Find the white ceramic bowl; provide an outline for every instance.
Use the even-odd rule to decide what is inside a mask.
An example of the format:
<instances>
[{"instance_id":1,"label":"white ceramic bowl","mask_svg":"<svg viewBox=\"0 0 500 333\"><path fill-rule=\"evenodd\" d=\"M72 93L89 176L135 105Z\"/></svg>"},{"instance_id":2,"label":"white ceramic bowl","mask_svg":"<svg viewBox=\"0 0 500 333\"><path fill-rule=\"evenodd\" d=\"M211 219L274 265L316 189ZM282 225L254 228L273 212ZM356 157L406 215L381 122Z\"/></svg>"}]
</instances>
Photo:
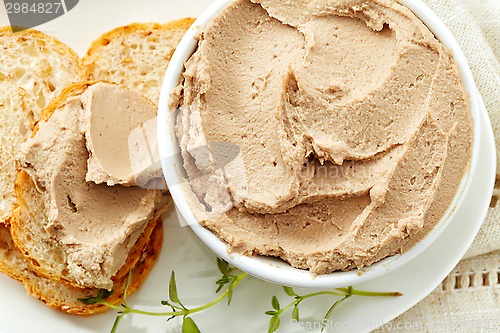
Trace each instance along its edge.
<instances>
[{"instance_id":1,"label":"white ceramic bowl","mask_svg":"<svg viewBox=\"0 0 500 333\"><path fill-rule=\"evenodd\" d=\"M197 42L194 37L207 26L208 22L234 0L218 0L213 3L194 23L181 41L169 64L163 83L159 105L158 124L158 135L160 155L164 174L177 209L180 221L187 222L202 241L219 256L240 269L254 276L277 284L297 287L314 288L333 288L349 286L374 278L402 266L410 261L431 244L441 233L453 218L457 207L460 206L470 185L470 180L476 166L480 143L479 115L480 109L476 93L477 89L465 57L457 42L447 28L433 12L419 0L400 0L401 4L406 6L414 12L427 26L441 42L453 51L455 60L458 65L466 90L469 95L474 125L474 137L471 167L462 182L455 198L444 216L426 237L402 255L394 255L362 269L316 276L307 271L294 268L279 259L261 256L249 257L237 254L228 254L226 245L212 233L200 225L194 216L185 198L185 191L178 185L187 182L183 177L183 163L180 153L180 149L174 133L175 113L168 108L171 93L178 84L182 74L185 61L190 57L197 47Z\"/></svg>"}]
</instances>

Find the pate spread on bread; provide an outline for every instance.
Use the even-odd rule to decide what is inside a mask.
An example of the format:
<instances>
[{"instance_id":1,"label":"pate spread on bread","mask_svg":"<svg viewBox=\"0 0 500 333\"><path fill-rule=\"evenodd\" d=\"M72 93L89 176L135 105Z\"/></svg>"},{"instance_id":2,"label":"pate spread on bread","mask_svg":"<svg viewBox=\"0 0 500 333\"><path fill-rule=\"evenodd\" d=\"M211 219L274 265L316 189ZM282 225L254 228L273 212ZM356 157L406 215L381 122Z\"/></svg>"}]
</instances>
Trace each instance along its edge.
<instances>
[{"instance_id":1,"label":"pate spread on bread","mask_svg":"<svg viewBox=\"0 0 500 333\"><path fill-rule=\"evenodd\" d=\"M14 212L11 224L11 231L15 245L34 265L34 269L43 276L64 281L78 287L86 287L112 289L112 278L124 264L134 245L150 221L156 220L164 209L168 198L165 191L149 190L133 186L99 184L85 180L92 164L101 176L110 170L112 174L107 176L115 180L117 166L113 165L105 146L110 142L93 141L93 150L88 150L92 127L92 116L94 112L107 120L106 113L118 114L131 125L139 126L147 119L155 117L156 108L142 95L114 84L96 82L76 84L66 89L60 97L46 109L31 138L22 145L19 157L21 167L29 176L38 191L36 198L38 209L22 205ZM101 100L103 92L116 104L111 108ZM114 137L114 144L118 147L128 144L119 142L128 138ZM34 211L45 211L44 218L33 218ZM117 123L103 122L100 126L112 128ZM90 164L92 158L105 163L105 168L99 163ZM114 161L120 165L120 150L115 150L118 156ZM18 186L30 186L27 181ZM121 98L124 103L118 103L117 97ZM122 127L121 131L127 131L127 127ZM28 201L21 195L20 200Z\"/></svg>"}]
</instances>

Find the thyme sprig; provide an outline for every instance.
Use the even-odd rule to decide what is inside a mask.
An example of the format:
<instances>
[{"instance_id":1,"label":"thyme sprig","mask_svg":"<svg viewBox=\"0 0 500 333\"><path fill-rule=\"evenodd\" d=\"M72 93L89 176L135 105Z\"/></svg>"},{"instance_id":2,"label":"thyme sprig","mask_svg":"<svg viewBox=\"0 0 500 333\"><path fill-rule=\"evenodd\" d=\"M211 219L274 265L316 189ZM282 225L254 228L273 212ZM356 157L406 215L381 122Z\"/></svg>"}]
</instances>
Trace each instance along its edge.
<instances>
[{"instance_id":1,"label":"thyme sprig","mask_svg":"<svg viewBox=\"0 0 500 333\"><path fill-rule=\"evenodd\" d=\"M228 286L216 299L204 305L193 308L186 307L181 301L178 295L175 273L171 273L169 284L169 299L161 301L161 305L170 307L172 311L164 312L153 312L140 310L130 307L127 303L128 288L132 274L129 273L124 293L123 302L119 305L109 303L105 299L113 293L102 290L95 296L77 299L87 305L99 303L119 312L112 327L111 333L116 333L121 320L125 316L131 314L135 314L160 317L168 317L167 321L177 317L183 317L182 333L200 333L199 328L191 317L191 315L209 308L217 304L226 298L228 299L228 306L232 300L233 290L248 274L229 266L227 262L219 258L217 260L217 266L222 274L222 276L216 283L218 286L216 292L220 292L224 286Z\"/></svg>"},{"instance_id":2,"label":"thyme sprig","mask_svg":"<svg viewBox=\"0 0 500 333\"><path fill-rule=\"evenodd\" d=\"M179 297L175 274L176 273L172 272L169 280L168 299L161 301L161 305L169 307L172 311L160 312L155 312L145 311L131 307L127 304L128 289L130 284L131 276L130 271L127 279L124 292L123 301L119 306L105 301L114 291L100 290L96 296L92 296L77 299L86 305L90 305L99 303L117 311L119 311L111 329L111 333L116 333L122 318L130 314L134 314L159 317L168 317L167 321L177 317L182 317L182 333L200 333L200 329L192 318L193 314L203 311L219 303L227 298L227 305L231 303L234 289L249 275L231 266L223 259L217 258L217 266L222 276L216 282L216 294L225 289L219 296L210 302L204 305L192 308L186 307ZM297 294L292 287L282 287L288 296L293 297L293 301L281 309L277 296L272 296L271 303L273 310L265 312L265 314L271 316L268 329L269 333L275 332L280 327L280 316L286 311L292 308L292 319L299 321L299 306L304 300L320 296L333 296L337 298L325 315L322 322L322 332L325 328L328 320L336 308L347 299L354 295L361 296L402 296L397 292L372 292L353 289L352 287L342 288L338 288L332 291L323 291L302 295Z\"/></svg>"},{"instance_id":3,"label":"thyme sprig","mask_svg":"<svg viewBox=\"0 0 500 333\"><path fill-rule=\"evenodd\" d=\"M321 332L323 332L334 310L347 299L354 295L361 296L370 296L387 297L402 296L402 294L398 292L372 292L353 289L352 286L345 288L338 288L333 291L326 291L316 292L304 295L298 295L293 288L284 286L283 289L287 295L294 298L294 300L283 308L281 308L277 297L273 296L271 300L271 305L273 309L265 312L265 314L271 316L268 328L268 333L272 333L279 329L280 323L280 317L283 313L293 307L291 318L296 321L300 321L299 314L299 306L301 302L307 299L320 296L328 296L341 297L333 303L326 313L321 323Z\"/></svg>"}]
</instances>

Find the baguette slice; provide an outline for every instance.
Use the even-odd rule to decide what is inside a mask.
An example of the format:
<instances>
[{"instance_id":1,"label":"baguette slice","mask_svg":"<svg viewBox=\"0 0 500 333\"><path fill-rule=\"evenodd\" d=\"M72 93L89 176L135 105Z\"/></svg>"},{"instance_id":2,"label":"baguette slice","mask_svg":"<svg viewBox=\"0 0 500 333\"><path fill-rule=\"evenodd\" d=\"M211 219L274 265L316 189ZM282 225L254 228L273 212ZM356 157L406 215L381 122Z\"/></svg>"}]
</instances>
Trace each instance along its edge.
<instances>
[{"instance_id":1,"label":"baguette slice","mask_svg":"<svg viewBox=\"0 0 500 333\"><path fill-rule=\"evenodd\" d=\"M96 296L99 290L90 288L82 289L62 284L46 278L40 277L32 271L23 258L14 246L8 227L4 225L0 225L0 272L1 272L22 283L26 289L27 293L35 297L45 304L50 307L70 314L86 316L106 311L108 308L101 304L85 305L77 299L92 296ZM139 253L138 260L134 266L130 267L131 274L131 278L127 293L129 295L140 287L147 277L159 255L162 244L163 234L163 228L160 220L155 225L150 238L146 240L147 246L143 251ZM124 293L128 274L114 280L113 294L105 300L112 304L120 304L123 300Z\"/></svg>"},{"instance_id":2,"label":"baguette slice","mask_svg":"<svg viewBox=\"0 0 500 333\"><path fill-rule=\"evenodd\" d=\"M1 27L0 32L0 132L2 133L0 141L0 202L0 224L5 222L9 218L15 201L14 182L16 171L15 155L19 146L30 134L35 122L39 120L42 111L68 84L85 80L85 72L77 55L67 46L56 39L41 32L31 29L24 30L13 34L10 27Z\"/></svg>"},{"instance_id":3,"label":"baguette slice","mask_svg":"<svg viewBox=\"0 0 500 333\"><path fill-rule=\"evenodd\" d=\"M114 29L102 35L93 42L83 59L83 64L89 80L102 80L114 82L136 90L148 98L157 105L159 98L161 85L170 59L182 37L195 20L191 18L185 18L162 25L157 23L136 23Z\"/></svg>"}]
</instances>

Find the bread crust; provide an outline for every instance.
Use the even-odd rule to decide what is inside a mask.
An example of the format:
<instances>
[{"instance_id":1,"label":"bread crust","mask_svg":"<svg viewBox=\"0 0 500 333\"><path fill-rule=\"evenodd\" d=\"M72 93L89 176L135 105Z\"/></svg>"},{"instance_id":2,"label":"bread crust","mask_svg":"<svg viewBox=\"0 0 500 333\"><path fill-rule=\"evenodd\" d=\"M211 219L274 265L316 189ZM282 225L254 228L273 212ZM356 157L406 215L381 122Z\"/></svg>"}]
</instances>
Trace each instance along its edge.
<instances>
[{"instance_id":1,"label":"bread crust","mask_svg":"<svg viewBox=\"0 0 500 333\"><path fill-rule=\"evenodd\" d=\"M152 31L159 30L164 31L168 31L176 29L187 30L192 25L195 20L194 18L183 18L178 20L172 21L165 24L160 24L155 22L137 23L133 23L124 26L118 27L103 34L95 40L92 43L82 61L84 62L84 67L87 71L88 77L89 80L92 73L92 62L90 58L93 54L103 46L107 46L112 39L123 38L132 33L136 32L143 33L147 36Z\"/></svg>"},{"instance_id":2,"label":"bread crust","mask_svg":"<svg viewBox=\"0 0 500 333\"><path fill-rule=\"evenodd\" d=\"M163 24L155 23L134 23L114 29L103 34L94 41L82 59L83 66L87 73L87 80L105 80L112 81L136 90L140 92L156 104L164 74L169 61L180 39L196 19L190 18L184 18ZM107 63L112 61L112 67Z\"/></svg>"},{"instance_id":3,"label":"bread crust","mask_svg":"<svg viewBox=\"0 0 500 333\"><path fill-rule=\"evenodd\" d=\"M63 108L69 98L77 96L82 94L91 86L98 82L80 82L69 86L64 89L60 95L56 98L45 108L42 111L40 121L36 122L35 127L32 134L32 138L35 135L39 128L38 124L41 122L47 122L57 109Z\"/></svg>"}]
</instances>

